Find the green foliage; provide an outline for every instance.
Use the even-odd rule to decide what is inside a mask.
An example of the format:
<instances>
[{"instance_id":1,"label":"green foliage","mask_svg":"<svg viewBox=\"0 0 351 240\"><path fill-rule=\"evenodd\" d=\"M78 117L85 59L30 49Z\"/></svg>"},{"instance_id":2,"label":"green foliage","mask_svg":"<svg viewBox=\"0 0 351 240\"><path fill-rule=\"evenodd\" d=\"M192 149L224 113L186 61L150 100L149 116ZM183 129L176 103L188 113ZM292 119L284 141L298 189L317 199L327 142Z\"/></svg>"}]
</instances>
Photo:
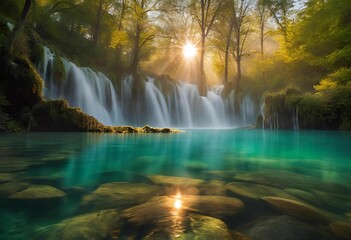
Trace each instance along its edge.
<instances>
[{"instance_id":1,"label":"green foliage","mask_svg":"<svg viewBox=\"0 0 351 240\"><path fill-rule=\"evenodd\" d=\"M25 131L23 127L18 121L14 120L9 120L11 121L7 122L6 127L8 130L8 131L16 133L21 133Z\"/></svg>"}]
</instances>

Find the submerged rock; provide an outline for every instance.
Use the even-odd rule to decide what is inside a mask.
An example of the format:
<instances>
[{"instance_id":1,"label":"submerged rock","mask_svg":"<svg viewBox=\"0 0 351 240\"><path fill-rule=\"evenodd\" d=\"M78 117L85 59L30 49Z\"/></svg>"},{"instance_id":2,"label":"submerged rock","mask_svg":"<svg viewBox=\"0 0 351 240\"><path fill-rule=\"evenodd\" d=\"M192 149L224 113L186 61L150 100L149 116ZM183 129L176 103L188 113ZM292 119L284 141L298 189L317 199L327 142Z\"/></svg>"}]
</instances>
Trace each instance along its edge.
<instances>
[{"instance_id":1,"label":"submerged rock","mask_svg":"<svg viewBox=\"0 0 351 240\"><path fill-rule=\"evenodd\" d=\"M339 237L343 239L350 240L351 240L351 221L349 222L336 221L331 223L329 225L334 234Z\"/></svg>"},{"instance_id":2,"label":"submerged rock","mask_svg":"<svg viewBox=\"0 0 351 240\"><path fill-rule=\"evenodd\" d=\"M227 226L224 222L218 219L212 217L204 216L196 214L191 214L189 215L190 223L190 230L185 233L186 234L180 235L179 239L183 240L188 239L212 239L231 240L232 238Z\"/></svg>"},{"instance_id":3,"label":"submerged rock","mask_svg":"<svg viewBox=\"0 0 351 240\"><path fill-rule=\"evenodd\" d=\"M226 185L226 188L230 191L235 193L236 194L246 197L256 199L266 196L277 196L294 199L294 197L288 194L282 190L278 188L272 187L265 185L249 183L231 182Z\"/></svg>"},{"instance_id":4,"label":"submerged rock","mask_svg":"<svg viewBox=\"0 0 351 240\"><path fill-rule=\"evenodd\" d=\"M19 182L7 182L9 183L0 184L0 198L6 198L18 192L22 191L28 187L29 187L30 184L29 183Z\"/></svg>"},{"instance_id":5,"label":"submerged rock","mask_svg":"<svg viewBox=\"0 0 351 240\"><path fill-rule=\"evenodd\" d=\"M164 196L152 198L149 202L127 209L122 212L122 217L127 219L127 221L137 226L142 226L150 229L143 239L212 239L232 239L225 223L218 219L212 217L195 214L188 214L188 211L191 210L193 204L193 199L189 199L187 195L180 198ZM175 204L179 199L181 204L178 209Z\"/></svg>"},{"instance_id":6,"label":"submerged rock","mask_svg":"<svg viewBox=\"0 0 351 240\"><path fill-rule=\"evenodd\" d=\"M335 208L347 211L347 210L351 209L351 195L349 195L338 193L339 194L334 193L330 193L319 191L314 191L315 194L327 205L333 208Z\"/></svg>"},{"instance_id":7,"label":"submerged rock","mask_svg":"<svg viewBox=\"0 0 351 240\"><path fill-rule=\"evenodd\" d=\"M300 202L296 200L287 199L279 197L263 197L262 199L274 207L292 216L304 221L316 224L326 224L329 222L329 218L328 213L322 210L310 205L306 203Z\"/></svg>"},{"instance_id":8,"label":"submerged rock","mask_svg":"<svg viewBox=\"0 0 351 240\"><path fill-rule=\"evenodd\" d=\"M259 171L242 173L237 174L234 178L241 181L253 182L259 184L272 186L284 189L285 188L296 188L308 191L312 189L330 192L335 192L339 193L350 192L351 190L349 186L336 183L331 183L321 182L320 180L313 177L295 173L286 171L278 170L267 170L263 171Z\"/></svg>"},{"instance_id":9,"label":"submerged rock","mask_svg":"<svg viewBox=\"0 0 351 240\"><path fill-rule=\"evenodd\" d=\"M290 194L298 198L308 202L316 206L323 206L323 201L314 194L300 189L292 188L287 188L283 190Z\"/></svg>"},{"instance_id":10,"label":"submerged rock","mask_svg":"<svg viewBox=\"0 0 351 240\"><path fill-rule=\"evenodd\" d=\"M183 213L189 211L196 212L200 214L220 218L225 218L231 216L236 216L242 213L244 206L243 202L238 199L234 198L218 196L192 196L186 195L184 196L174 196L170 197L166 196L155 197L143 204L127 209L122 212L122 216L128 219L128 221L138 226L161 222L170 217L175 210Z\"/></svg>"},{"instance_id":11,"label":"submerged rock","mask_svg":"<svg viewBox=\"0 0 351 240\"><path fill-rule=\"evenodd\" d=\"M118 222L119 224L120 219L119 214L117 210L103 210L95 212L76 216L72 218L63 221L57 224L49 226L43 229L37 234L36 239L61 240L61 239L70 240L74 240L78 239L83 240L101 240L105 239L109 237L112 231L119 227Z\"/></svg>"},{"instance_id":12,"label":"submerged rock","mask_svg":"<svg viewBox=\"0 0 351 240\"><path fill-rule=\"evenodd\" d=\"M244 211L245 207L244 203L240 200L236 198L231 197L217 196L185 196L181 199L184 199L184 201L189 203L188 208L190 210L200 213L204 215L211 216L222 219L231 216L235 216L239 215Z\"/></svg>"},{"instance_id":13,"label":"submerged rock","mask_svg":"<svg viewBox=\"0 0 351 240\"><path fill-rule=\"evenodd\" d=\"M80 205L83 210L96 210L114 208L119 208L126 207L142 203L146 201L152 197L158 194L160 189L156 186L140 183L114 182L101 184L94 192L84 197Z\"/></svg>"},{"instance_id":14,"label":"submerged rock","mask_svg":"<svg viewBox=\"0 0 351 240\"><path fill-rule=\"evenodd\" d=\"M0 183L5 183L10 182L14 180L14 175L10 173L0 173Z\"/></svg>"},{"instance_id":15,"label":"submerged rock","mask_svg":"<svg viewBox=\"0 0 351 240\"><path fill-rule=\"evenodd\" d=\"M322 232L317 228L306 223L298 220L289 216L282 215L284 216L274 216L257 222L247 230L244 232L253 240L297 240L295 239L304 240L316 240L314 239L324 240L331 239L330 234Z\"/></svg>"},{"instance_id":16,"label":"submerged rock","mask_svg":"<svg viewBox=\"0 0 351 240\"><path fill-rule=\"evenodd\" d=\"M211 181L201 184L201 186L199 187L201 194L205 195L224 196L226 195L226 187L224 182L223 181L215 180L211 180Z\"/></svg>"},{"instance_id":17,"label":"submerged rock","mask_svg":"<svg viewBox=\"0 0 351 240\"><path fill-rule=\"evenodd\" d=\"M167 176L161 175L153 175L148 177L153 183L163 185L185 186L197 186L205 182L204 180L198 179L189 178L183 177Z\"/></svg>"},{"instance_id":18,"label":"submerged rock","mask_svg":"<svg viewBox=\"0 0 351 240\"><path fill-rule=\"evenodd\" d=\"M57 198L61 198L67 195L62 191L58 189L51 186L45 185L32 185L30 186L24 190L14 194L9 197L11 199L16 199L21 200L19 199L28 200L51 199Z\"/></svg>"}]
</instances>

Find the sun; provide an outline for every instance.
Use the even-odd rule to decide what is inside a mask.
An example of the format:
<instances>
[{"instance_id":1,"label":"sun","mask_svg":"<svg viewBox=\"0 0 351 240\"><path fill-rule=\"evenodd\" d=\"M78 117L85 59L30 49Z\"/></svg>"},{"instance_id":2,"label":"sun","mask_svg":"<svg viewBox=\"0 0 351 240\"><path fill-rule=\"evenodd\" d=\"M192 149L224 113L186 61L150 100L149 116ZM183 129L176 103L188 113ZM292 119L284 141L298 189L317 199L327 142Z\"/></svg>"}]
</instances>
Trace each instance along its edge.
<instances>
[{"instance_id":1,"label":"sun","mask_svg":"<svg viewBox=\"0 0 351 240\"><path fill-rule=\"evenodd\" d=\"M188 42L187 41L186 45L183 46L183 54L185 58L191 60L189 59L193 59L196 55L197 54L197 50L196 48L192 43Z\"/></svg>"}]
</instances>

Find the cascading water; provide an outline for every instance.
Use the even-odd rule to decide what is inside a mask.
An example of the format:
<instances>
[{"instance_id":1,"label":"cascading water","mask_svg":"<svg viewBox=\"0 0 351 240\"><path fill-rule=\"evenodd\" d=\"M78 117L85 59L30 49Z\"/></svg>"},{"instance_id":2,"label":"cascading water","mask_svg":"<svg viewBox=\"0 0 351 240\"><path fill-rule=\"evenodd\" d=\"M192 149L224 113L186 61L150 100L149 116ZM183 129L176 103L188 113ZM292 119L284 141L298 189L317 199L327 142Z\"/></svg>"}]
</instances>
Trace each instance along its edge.
<instances>
[{"instance_id":1,"label":"cascading water","mask_svg":"<svg viewBox=\"0 0 351 240\"><path fill-rule=\"evenodd\" d=\"M138 91L133 91L135 82L132 77L128 77L120 83L116 91L115 87L109 79L103 74L99 72L95 72L89 68L83 68L77 67L74 63L62 58L66 78L60 81L56 81L54 77L54 63L55 55L46 47L44 47L44 59L38 66L39 71L44 79L45 85L44 92L44 96L49 99L65 99L69 101L70 105L81 108L87 113L93 116L106 125L132 125L141 126L147 124L158 127L205 128L216 128L245 126L250 124L254 124L259 113L259 109L250 96L246 95L241 99L239 115L235 115L234 92L230 93L226 99L222 97L223 86L219 86L208 91L207 97L200 96L196 85L183 82L163 82L148 78L141 87L140 85Z\"/></svg>"}]
</instances>

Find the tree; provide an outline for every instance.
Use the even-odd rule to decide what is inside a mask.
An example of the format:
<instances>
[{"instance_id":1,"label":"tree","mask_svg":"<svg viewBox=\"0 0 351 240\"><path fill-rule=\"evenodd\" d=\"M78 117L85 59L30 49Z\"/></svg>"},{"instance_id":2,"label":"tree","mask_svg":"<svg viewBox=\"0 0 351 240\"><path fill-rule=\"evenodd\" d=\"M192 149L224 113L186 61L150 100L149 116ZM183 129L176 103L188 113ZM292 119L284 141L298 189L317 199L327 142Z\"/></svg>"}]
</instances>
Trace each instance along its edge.
<instances>
[{"instance_id":1,"label":"tree","mask_svg":"<svg viewBox=\"0 0 351 240\"><path fill-rule=\"evenodd\" d=\"M290 17L293 12L292 10L294 6L295 0L262 0L262 5L267 7L269 10L272 17L284 39L287 43L288 39L288 32L287 32L290 21Z\"/></svg>"},{"instance_id":2,"label":"tree","mask_svg":"<svg viewBox=\"0 0 351 240\"><path fill-rule=\"evenodd\" d=\"M129 18L130 23L134 25L133 30L133 39L132 56L130 66L130 71L135 78L138 78L138 67L140 59L141 48L149 41L155 38L155 33L152 29L151 18L155 18L155 16L152 17L150 13L154 12L154 16L158 10L158 6L161 0L131 0L129 7L130 11L130 20Z\"/></svg>"},{"instance_id":3,"label":"tree","mask_svg":"<svg viewBox=\"0 0 351 240\"><path fill-rule=\"evenodd\" d=\"M265 5L265 0L258 0L256 4L256 12L258 13L259 27L260 48L261 64L262 64L264 60L264 45L266 30L266 24L269 17L269 10L266 4ZM265 77L266 79L265 72L262 68L261 73L262 71L262 79L265 83Z\"/></svg>"},{"instance_id":4,"label":"tree","mask_svg":"<svg viewBox=\"0 0 351 240\"><path fill-rule=\"evenodd\" d=\"M116 48L116 69L115 71L116 79L121 80L123 76L123 69L122 64L123 66L122 57L123 46L127 41L127 34L124 28L124 24L126 12L128 7L127 2L128 4L127 0L119 0L115 2L114 11L114 21L116 25L116 30L113 32L111 41L110 46Z\"/></svg>"},{"instance_id":5,"label":"tree","mask_svg":"<svg viewBox=\"0 0 351 240\"><path fill-rule=\"evenodd\" d=\"M236 62L236 70L237 68L235 89L236 93L236 103L238 99L238 92L240 87L240 83L242 78L242 59L244 55L245 45L249 34L251 30L250 23L248 20L248 16L250 7L253 3L253 0L236 0L232 8L233 12L233 23L234 32L233 55Z\"/></svg>"},{"instance_id":6,"label":"tree","mask_svg":"<svg viewBox=\"0 0 351 240\"><path fill-rule=\"evenodd\" d=\"M204 71L204 66L205 50L206 40L211 30L215 20L218 16L219 12L220 12L223 5L222 1L212 0L202 0L200 1L196 0L192 0L191 6L192 14L200 29L200 73L199 82L198 86L200 95L204 96L207 94L206 77Z\"/></svg>"},{"instance_id":7,"label":"tree","mask_svg":"<svg viewBox=\"0 0 351 240\"><path fill-rule=\"evenodd\" d=\"M32 3L32 0L26 0L22 10L20 18L13 29L10 35L9 34L8 47L9 56L12 57L13 53L13 47L19 32L23 29L27 17Z\"/></svg>"}]
</instances>

